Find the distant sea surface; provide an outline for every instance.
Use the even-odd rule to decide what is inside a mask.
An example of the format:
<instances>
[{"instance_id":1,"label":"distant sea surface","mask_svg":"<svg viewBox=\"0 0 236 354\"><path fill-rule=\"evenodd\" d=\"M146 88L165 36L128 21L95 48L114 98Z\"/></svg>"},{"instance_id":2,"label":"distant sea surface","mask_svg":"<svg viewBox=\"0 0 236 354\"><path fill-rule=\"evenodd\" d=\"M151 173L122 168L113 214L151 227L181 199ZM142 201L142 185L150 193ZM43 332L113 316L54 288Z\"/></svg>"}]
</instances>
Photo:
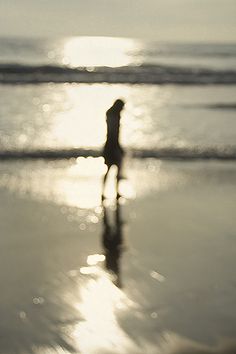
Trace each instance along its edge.
<instances>
[{"instance_id":1,"label":"distant sea surface","mask_svg":"<svg viewBox=\"0 0 236 354\"><path fill-rule=\"evenodd\" d=\"M98 156L105 139L105 112L116 98L121 97L127 102L122 121L122 142L135 156L144 157L236 159L236 44L167 43L151 42L130 39L97 37L71 37L73 38L44 39L0 38L0 158L49 157L57 158L77 156L76 154Z\"/></svg>"}]
</instances>

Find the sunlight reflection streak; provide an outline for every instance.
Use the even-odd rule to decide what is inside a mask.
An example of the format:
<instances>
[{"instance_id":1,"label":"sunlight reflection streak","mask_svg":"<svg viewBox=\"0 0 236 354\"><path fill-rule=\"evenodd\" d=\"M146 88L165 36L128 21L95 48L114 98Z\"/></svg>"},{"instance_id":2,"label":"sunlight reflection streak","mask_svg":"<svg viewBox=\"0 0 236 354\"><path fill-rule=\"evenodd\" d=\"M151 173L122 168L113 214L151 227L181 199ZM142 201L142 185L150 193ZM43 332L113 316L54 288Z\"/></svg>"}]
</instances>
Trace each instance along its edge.
<instances>
[{"instance_id":1,"label":"sunlight reflection streak","mask_svg":"<svg viewBox=\"0 0 236 354\"><path fill-rule=\"evenodd\" d=\"M126 296L123 292L112 283L106 273L98 270L98 278L88 280L87 285L81 289L81 302L76 305L76 306L81 313L85 321L78 323L73 335L78 341L80 349L83 353L93 353L109 350L114 350L114 353L120 352L126 348L131 348L134 344L123 331L120 327L116 315L117 311L125 311L129 307L134 305Z\"/></svg>"},{"instance_id":2,"label":"sunlight reflection streak","mask_svg":"<svg viewBox=\"0 0 236 354\"><path fill-rule=\"evenodd\" d=\"M66 40L64 46L63 65L69 65L72 67L81 67L86 66L91 71L93 66L106 66L115 67L127 65L131 64L133 61L133 55L129 54L140 46L137 41L130 39L126 38L92 37L75 37Z\"/></svg>"}]
</instances>

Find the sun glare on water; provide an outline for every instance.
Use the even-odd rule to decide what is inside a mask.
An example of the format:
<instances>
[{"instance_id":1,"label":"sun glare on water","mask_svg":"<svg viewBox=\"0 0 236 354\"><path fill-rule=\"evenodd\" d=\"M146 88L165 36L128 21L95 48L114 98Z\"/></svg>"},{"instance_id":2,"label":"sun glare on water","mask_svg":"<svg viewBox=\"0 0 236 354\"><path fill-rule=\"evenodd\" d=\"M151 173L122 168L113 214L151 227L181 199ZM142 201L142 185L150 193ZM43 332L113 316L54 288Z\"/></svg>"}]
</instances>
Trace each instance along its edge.
<instances>
[{"instance_id":1,"label":"sun glare on water","mask_svg":"<svg viewBox=\"0 0 236 354\"><path fill-rule=\"evenodd\" d=\"M97 353L110 352L119 353L124 350L126 351L133 347L134 344L120 326L117 319L117 312L124 312L129 308L136 305L127 297L123 291L114 285L109 276L102 268L98 266L98 263L103 262L106 257L97 254L88 256L87 263L88 266L80 269L80 273L85 277L88 277L87 281L85 280L84 286L80 288L81 301L77 304L75 304L75 308L78 308L84 320L78 323L71 335L78 344L81 353Z\"/></svg>"},{"instance_id":2,"label":"sun glare on water","mask_svg":"<svg viewBox=\"0 0 236 354\"><path fill-rule=\"evenodd\" d=\"M132 52L137 49L138 44L135 40L122 38L98 37L75 37L66 40L64 46L63 64L68 65L72 67L90 67L103 66L116 67L130 65L133 61L133 57Z\"/></svg>"}]
</instances>

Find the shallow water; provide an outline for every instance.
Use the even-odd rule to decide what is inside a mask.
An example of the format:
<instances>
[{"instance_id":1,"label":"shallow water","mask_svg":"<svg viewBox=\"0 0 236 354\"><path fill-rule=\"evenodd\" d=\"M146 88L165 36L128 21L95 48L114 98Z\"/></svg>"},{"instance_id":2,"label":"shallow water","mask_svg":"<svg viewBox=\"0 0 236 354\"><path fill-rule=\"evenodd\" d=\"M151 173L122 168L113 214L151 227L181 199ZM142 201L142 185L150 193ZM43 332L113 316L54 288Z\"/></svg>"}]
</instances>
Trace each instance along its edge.
<instances>
[{"instance_id":1,"label":"shallow water","mask_svg":"<svg viewBox=\"0 0 236 354\"><path fill-rule=\"evenodd\" d=\"M200 86L187 87L148 85L141 86L97 84L91 85L65 84L61 85L47 84L46 85L12 86L0 86L0 127L1 135L0 146L2 150L21 150L48 149L93 148L100 149L105 140L105 112L117 97L123 97L127 103L122 116L121 139L123 144L129 148L147 149L155 151L161 148L184 148L189 149L197 147L201 149L216 148L223 150L228 147L234 151L236 126L234 101L235 95L235 87L219 86L204 87Z\"/></svg>"}]
</instances>

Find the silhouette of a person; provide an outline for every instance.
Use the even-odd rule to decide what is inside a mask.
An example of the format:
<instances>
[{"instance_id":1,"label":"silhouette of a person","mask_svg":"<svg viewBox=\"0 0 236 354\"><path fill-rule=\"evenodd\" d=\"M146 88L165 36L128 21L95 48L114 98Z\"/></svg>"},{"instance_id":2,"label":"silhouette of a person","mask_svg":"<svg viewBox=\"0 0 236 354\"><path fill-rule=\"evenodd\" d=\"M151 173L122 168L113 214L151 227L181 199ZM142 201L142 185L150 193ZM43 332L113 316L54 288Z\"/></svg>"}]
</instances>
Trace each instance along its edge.
<instances>
[{"instance_id":1,"label":"silhouette of a person","mask_svg":"<svg viewBox=\"0 0 236 354\"><path fill-rule=\"evenodd\" d=\"M103 223L102 244L104 249L105 261L105 266L108 271L111 272L114 278L113 282L116 286L120 288L122 287L121 283L120 268L120 259L122 254L123 242L122 222L121 217L120 206L117 201L115 215L115 220L114 224L110 223L107 210L105 206L103 206L104 210Z\"/></svg>"},{"instance_id":2,"label":"silhouette of a person","mask_svg":"<svg viewBox=\"0 0 236 354\"><path fill-rule=\"evenodd\" d=\"M106 113L107 133L107 137L105 145L103 151L103 156L105 160L105 164L107 165L107 171L104 177L103 184L102 195L102 199L104 199L104 191L107 178L110 168L113 165L117 166L116 188L117 198L119 198L119 194L118 185L121 178L121 174L122 162L124 154L124 151L120 144L119 140L120 126L120 114L125 104L121 99L117 99L111 107L110 107Z\"/></svg>"}]
</instances>

